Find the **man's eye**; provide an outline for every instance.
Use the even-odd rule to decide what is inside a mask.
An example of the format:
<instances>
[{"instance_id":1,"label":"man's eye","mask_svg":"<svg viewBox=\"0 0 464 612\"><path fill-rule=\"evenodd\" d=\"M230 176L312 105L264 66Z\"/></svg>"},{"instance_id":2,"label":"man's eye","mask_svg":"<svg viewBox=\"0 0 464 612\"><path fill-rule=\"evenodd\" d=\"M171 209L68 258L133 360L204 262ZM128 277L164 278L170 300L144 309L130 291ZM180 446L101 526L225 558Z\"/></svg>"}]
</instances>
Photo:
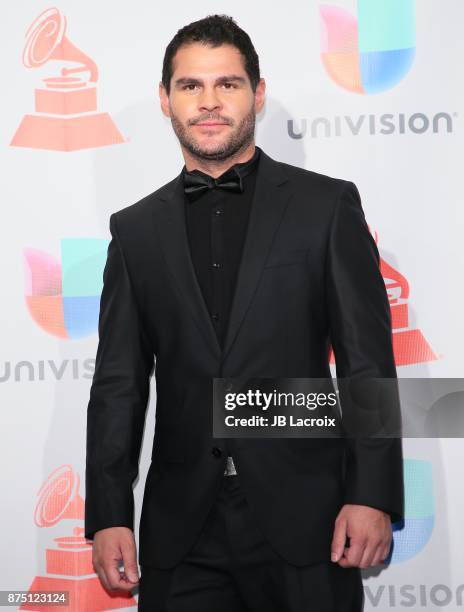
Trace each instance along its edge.
<instances>
[{"instance_id":1,"label":"man's eye","mask_svg":"<svg viewBox=\"0 0 464 612\"><path fill-rule=\"evenodd\" d=\"M181 88L184 90L193 91L193 88L197 87L198 85L194 83L189 84L185 85ZM234 83L230 82L225 82L221 84L227 89L234 89L237 87Z\"/></svg>"}]
</instances>

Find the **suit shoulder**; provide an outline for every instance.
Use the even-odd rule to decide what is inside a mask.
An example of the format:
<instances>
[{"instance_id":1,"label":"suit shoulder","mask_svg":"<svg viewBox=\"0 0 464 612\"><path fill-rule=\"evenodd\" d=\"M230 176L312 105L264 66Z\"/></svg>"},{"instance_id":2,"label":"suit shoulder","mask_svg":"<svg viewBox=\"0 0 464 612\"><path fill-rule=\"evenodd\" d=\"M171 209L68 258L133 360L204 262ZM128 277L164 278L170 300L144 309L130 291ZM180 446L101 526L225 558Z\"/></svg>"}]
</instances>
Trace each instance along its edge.
<instances>
[{"instance_id":1,"label":"suit shoulder","mask_svg":"<svg viewBox=\"0 0 464 612\"><path fill-rule=\"evenodd\" d=\"M113 214L117 220L118 224L140 219L140 217L145 215L147 211L161 203L159 198L171 190L177 178L177 176L170 181L166 183L153 192L151 192L134 203L115 211Z\"/></svg>"},{"instance_id":2,"label":"suit shoulder","mask_svg":"<svg viewBox=\"0 0 464 612\"><path fill-rule=\"evenodd\" d=\"M321 195L325 195L329 197L333 195L337 196L349 180L333 176L293 165L283 162L279 162L288 177L299 185L317 190Z\"/></svg>"}]
</instances>

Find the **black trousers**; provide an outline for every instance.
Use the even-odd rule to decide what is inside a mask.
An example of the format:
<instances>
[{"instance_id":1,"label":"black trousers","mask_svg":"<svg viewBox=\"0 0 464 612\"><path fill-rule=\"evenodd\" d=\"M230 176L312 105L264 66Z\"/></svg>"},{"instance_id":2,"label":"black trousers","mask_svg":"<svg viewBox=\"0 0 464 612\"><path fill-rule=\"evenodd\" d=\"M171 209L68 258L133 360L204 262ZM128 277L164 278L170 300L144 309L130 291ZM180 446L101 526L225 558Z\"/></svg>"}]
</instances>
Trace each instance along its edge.
<instances>
[{"instance_id":1,"label":"black trousers","mask_svg":"<svg viewBox=\"0 0 464 612\"><path fill-rule=\"evenodd\" d=\"M240 475L224 476L222 487L202 530L194 545L178 565L171 569L162 569L150 566L141 566L139 589L138 610L147 612L362 612L364 597L360 568L344 568L330 561L309 566L299 567L289 564L272 549L249 514L248 505L240 485Z\"/></svg>"}]
</instances>

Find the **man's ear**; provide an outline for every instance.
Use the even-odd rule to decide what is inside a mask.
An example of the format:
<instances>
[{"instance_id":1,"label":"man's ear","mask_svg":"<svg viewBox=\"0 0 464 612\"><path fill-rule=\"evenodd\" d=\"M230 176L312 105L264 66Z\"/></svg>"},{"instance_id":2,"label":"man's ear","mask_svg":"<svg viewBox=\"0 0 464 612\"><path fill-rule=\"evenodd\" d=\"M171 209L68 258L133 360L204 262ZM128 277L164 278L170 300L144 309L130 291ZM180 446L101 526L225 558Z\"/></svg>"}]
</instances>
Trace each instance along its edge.
<instances>
[{"instance_id":1,"label":"man's ear","mask_svg":"<svg viewBox=\"0 0 464 612\"><path fill-rule=\"evenodd\" d=\"M265 101L265 92L266 86L265 79L261 78L258 83L256 88L255 95L255 113L258 114L262 109L264 105Z\"/></svg>"},{"instance_id":2,"label":"man's ear","mask_svg":"<svg viewBox=\"0 0 464 612\"><path fill-rule=\"evenodd\" d=\"M159 94L161 110L165 116L170 117L169 98L166 90L161 80L159 83Z\"/></svg>"}]
</instances>

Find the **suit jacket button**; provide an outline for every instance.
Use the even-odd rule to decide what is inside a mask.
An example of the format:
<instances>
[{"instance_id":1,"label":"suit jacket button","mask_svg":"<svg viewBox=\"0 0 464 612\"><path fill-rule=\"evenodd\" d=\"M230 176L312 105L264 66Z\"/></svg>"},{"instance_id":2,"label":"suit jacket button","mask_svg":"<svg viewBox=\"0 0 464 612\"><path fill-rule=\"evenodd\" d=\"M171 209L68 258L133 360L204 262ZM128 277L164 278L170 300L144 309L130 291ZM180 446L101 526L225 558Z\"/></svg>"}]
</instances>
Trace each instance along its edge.
<instances>
[{"instance_id":1,"label":"suit jacket button","mask_svg":"<svg viewBox=\"0 0 464 612\"><path fill-rule=\"evenodd\" d=\"M222 455L222 451L221 449L217 447L213 447L211 452L212 452L213 455L218 458L219 457Z\"/></svg>"}]
</instances>

